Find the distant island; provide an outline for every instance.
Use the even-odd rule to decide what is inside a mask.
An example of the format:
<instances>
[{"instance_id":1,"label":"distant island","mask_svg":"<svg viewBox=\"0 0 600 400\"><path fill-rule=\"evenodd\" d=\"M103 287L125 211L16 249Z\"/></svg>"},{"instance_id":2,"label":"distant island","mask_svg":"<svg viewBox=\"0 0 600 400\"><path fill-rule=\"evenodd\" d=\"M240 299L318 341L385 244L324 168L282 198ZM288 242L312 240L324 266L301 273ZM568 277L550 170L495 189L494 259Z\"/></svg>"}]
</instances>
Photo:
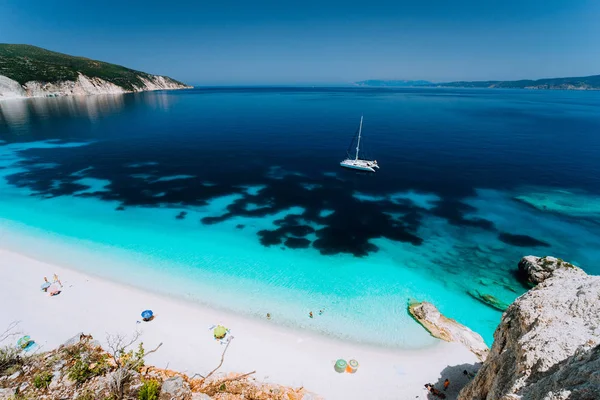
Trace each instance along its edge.
<instances>
[{"instance_id":1,"label":"distant island","mask_svg":"<svg viewBox=\"0 0 600 400\"><path fill-rule=\"evenodd\" d=\"M365 80L354 83L359 86L382 87L403 87L426 86L433 85L434 83L429 81L423 80Z\"/></svg>"},{"instance_id":2,"label":"distant island","mask_svg":"<svg viewBox=\"0 0 600 400\"><path fill-rule=\"evenodd\" d=\"M165 76L154 75L113 64L81 57L72 56L29 45L17 44L0 44L0 99L30 97L49 97L75 95L109 94L157 90L190 88L190 86Z\"/></svg>"},{"instance_id":3,"label":"distant island","mask_svg":"<svg viewBox=\"0 0 600 400\"><path fill-rule=\"evenodd\" d=\"M550 90L600 90L600 75L592 75L594 76L580 77L553 78L532 80L502 81L463 81L439 83L435 83L419 80L414 81L398 80L367 80L354 83L358 86L381 87L445 87L468 88L508 88Z\"/></svg>"}]
</instances>

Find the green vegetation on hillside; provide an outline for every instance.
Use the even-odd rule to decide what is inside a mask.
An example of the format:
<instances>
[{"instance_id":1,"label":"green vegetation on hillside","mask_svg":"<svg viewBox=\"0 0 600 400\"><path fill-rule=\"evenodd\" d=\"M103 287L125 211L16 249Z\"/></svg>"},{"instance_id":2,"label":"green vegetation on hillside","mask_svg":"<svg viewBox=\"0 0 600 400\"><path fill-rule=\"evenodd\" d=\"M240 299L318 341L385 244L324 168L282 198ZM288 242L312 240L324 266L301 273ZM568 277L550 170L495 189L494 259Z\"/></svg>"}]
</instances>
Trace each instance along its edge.
<instances>
[{"instance_id":1,"label":"green vegetation on hillside","mask_svg":"<svg viewBox=\"0 0 600 400\"><path fill-rule=\"evenodd\" d=\"M415 86L440 87L480 88L510 88L533 89L577 90L600 90L600 74L595 76L579 77L554 78L534 80L500 81L463 81L439 83L432 83L424 81L394 81L372 80L356 82L357 85L366 86L389 87ZM407 86L407 82L412 83Z\"/></svg>"},{"instance_id":2,"label":"green vegetation on hillside","mask_svg":"<svg viewBox=\"0 0 600 400\"><path fill-rule=\"evenodd\" d=\"M466 81L443 83L438 84L435 86L458 87L489 88L520 88L543 89L580 89L595 90L600 89L600 75L594 75L596 76L578 77L553 78L534 80L502 81L482 81L464 82Z\"/></svg>"},{"instance_id":3,"label":"green vegetation on hillside","mask_svg":"<svg viewBox=\"0 0 600 400\"><path fill-rule=\"evenodd\" d=\"M51 83L68 80L76 82L79 72L89 77L97 77L122 87L127 90L134 90L133 86L143 87L143 82L138 77L151 78L152 75L117 65L81 57L77 57L47 50L30 45L10 44L0 44L0 74L23 84L30 81L37 81ZM175 83L184 84L171 79Z\"/></svg>"}]
</instances>

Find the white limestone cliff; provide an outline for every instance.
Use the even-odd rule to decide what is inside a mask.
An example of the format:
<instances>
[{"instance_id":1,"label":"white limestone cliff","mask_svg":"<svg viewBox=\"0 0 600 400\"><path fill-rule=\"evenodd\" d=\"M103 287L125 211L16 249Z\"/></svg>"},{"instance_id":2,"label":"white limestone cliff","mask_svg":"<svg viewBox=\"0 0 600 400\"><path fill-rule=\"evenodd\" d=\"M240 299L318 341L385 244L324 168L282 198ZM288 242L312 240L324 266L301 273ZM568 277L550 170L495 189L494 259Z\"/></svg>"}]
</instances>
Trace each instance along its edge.
<instances>
[{"instance_id":1,"label":"white limestone cliff","mask_svg":"<svg viewBox=\"0 0 600 400\"><path fill-rule=\"evenodd\" d=\"M23 85L5 76L0 75L0 100L29 97L50 97L84 95L107 94L118 94L132 92L115 84L96 77L89 77L79 73L78 77L76 81L64 81L53 83L46 83L35 81L31 81L27 82ZM183 85L163 76L153 76L149 79L142 76L137 77L143 82L144 86L134 86L134 92L161 90L169 90L190 88L190 86Z\"/></svg>"},{"instance_id":2,"label":"white limestone cliff","mask_svg":"<svg viewBox=\"0 0 600 400\"><path fill-rule=\"evenodd\" d=\"M0 75L0 100L5 99L20 98L28 96L27 95L24 88L17 82L11 79L4 76Z\"/></svg>"},{"instance_id":3,"label":"white limestone cliff","mask_svg":"<svg viewBox=\"0 0 600 400\"><path fill-rule=\"evenodd\" d=\"M514 302L503 315L502 320L494 335L494 343L489 355L474 379L460 392L458 400L567 400L600 399L600 277L587 275L581 269L570 266L562 266L555 269L539 284ZM533 269L534 276L540 271Z\"/></svg>"}]
</instances>

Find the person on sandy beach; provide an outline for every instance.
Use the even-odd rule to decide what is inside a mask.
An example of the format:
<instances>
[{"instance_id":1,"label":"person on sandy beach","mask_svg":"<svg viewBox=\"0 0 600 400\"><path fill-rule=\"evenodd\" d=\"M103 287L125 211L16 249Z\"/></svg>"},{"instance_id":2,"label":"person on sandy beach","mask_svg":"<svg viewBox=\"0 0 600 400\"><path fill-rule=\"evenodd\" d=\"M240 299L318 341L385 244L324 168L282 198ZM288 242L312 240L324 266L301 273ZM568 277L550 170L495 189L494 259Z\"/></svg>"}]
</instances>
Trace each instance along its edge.
<instances>
[{"instance_id":1,"label":"person on sandy beach","mask_svg":"<svg viewBox=\"0 0 600 400\"><path fill-rule=\"evenodd\" d=\"M444 399L446 398L446 395L435 388L433 384L429 383L428 383L424 385L427 390L432 394L437 397Z\"/></svg>"},{"instance_id":2,"label":"person on sandy beach","mask_svg":"<svg viewBox=\"0 0 600 400\"><path fill-rule=\"evenodd\" d=\"M53 282L55 282L59 283L61 287L63 286L60 280L59 279L57 274L55 273L53 276Z\"/></svg>"}]
</instances>

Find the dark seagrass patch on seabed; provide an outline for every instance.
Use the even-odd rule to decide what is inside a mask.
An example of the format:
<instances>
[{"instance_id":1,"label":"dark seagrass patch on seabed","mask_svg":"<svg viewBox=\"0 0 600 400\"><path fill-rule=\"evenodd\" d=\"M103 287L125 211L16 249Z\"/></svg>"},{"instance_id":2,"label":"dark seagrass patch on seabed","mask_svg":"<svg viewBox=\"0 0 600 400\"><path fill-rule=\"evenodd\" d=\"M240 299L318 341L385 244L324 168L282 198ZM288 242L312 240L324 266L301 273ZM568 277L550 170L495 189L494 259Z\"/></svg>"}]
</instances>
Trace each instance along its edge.
<instances>
[{"instance_id":1,"label":"dark seagrass patch on seabed","mask_svg":"<svg viewBox=\"0 0 600 400\"><path fill-rule=\"evenodd\" d=\"M375 200L366 202L355 197L357 183L353 178L363 179L363 176L345 175L343 180L336 175L319 173L318 178L304 173L289 173L282 169L273 177L273 168L258 167L234 174L211 170L195 170L193 175L185 168L164 167L166 162L142 160L106 165L110 160L88 157L85 153L94 145L71 149L55 149L30 152L31 158L22 163L28 170L9 176L9 182L18 186L30 188L42 198L75 194L87 188L76 182L83 177L110 181L103 191L85 193L80 196L120 202L118 210L123 210L126 206L171 207L194 207L207 205L212 199L233 195L238 197L219 214L206 216L200 221L204 224L215 224L237 217L264 217L296 209L302 209L300 214L289 214L274 222L275 228L257 231L258 240L265 246L280 245L290 249L312 247L324 255L346 253L361 257L378 250L372 239L383 238L418 246L424 241L417 233L424 215L431 214L443 218L454 225L496 230L491 221L466 216L475 210L461 201L461 197L446 197L439 192L440 199L430 211L407 200L391 201L372 184L360 191L371 192ZM72 160L67 164L59 163L67 150ZM182 210L174 218L183 220L188 213ZM261 186L258 190L246 190L251 186ZM182 180L172 178L185 175L185 185ZM41 162L50 167L36 168ZM242 229L245 225L237 224L236 229Z\"/></svg>"},{"instance_id":2,"label":"dark seagrass patch on seabed","mask_svg":"<svg viewBox=\"0 0 600 400\"><path fill-rule=\"evenodd\" d=\"M502 232L498 236L499 240L504 243L519 247L551 247L550 244L527 235L516 235L508 233Z\"/></svg>"}]
</instances>

